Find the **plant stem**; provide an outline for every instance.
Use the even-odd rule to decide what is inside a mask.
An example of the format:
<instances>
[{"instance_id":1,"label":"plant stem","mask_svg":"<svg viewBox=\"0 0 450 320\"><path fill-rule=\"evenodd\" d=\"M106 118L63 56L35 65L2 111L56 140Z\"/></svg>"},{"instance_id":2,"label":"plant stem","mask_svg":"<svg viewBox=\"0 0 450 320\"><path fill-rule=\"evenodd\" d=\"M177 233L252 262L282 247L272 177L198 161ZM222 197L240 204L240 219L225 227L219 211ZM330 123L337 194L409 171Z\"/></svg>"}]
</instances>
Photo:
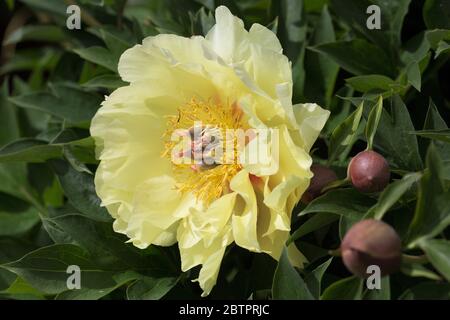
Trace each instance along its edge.
<instances>
[{"instance_id":1,"label":"plant stem","mask_svg":"<svg viewBox=\"0 0 450 320\"><path fill-rule=\"evenodd\" d=\"M339 246L339 248L332 250L330 250L328 251L329 255L338 257L342 256L341 248Z\"/></svg>"},{"instance_id":2,"label":"plant stem","mask_svg":"<svg viewBox=\"0 0 450 320\"><path fill-rule=\"evenodd\" d=\"M323 193L332 189L347 185L349 182L348 176L347 178L339 180L334 181L329 184L322 189L321 192Z\"/></svg>"},{"instance_id":3,"label":"plant stem","mask_svg":"<svg viewBox=\"0 0 450 320\"><path fill-rule=\"evenodd\" d=\"M127 2L127 0L123 0L119 5L117 15L117 25L119 29L122 29L123 23L123 18L124 12Z\"/></svg>"},{"instance_id":4,"label":"plant stem","mask_svg":"<svg viewBox=\"0 0 450 320\"><path fill-rule=\"evenodd\" d=\"M414 256L412 255L402 254L402 258L403 262L410 264L414 264L412 263L419 264L424 264L428 263L428 257L427 259L426 255Z\"/></svg>"}]
</instances>

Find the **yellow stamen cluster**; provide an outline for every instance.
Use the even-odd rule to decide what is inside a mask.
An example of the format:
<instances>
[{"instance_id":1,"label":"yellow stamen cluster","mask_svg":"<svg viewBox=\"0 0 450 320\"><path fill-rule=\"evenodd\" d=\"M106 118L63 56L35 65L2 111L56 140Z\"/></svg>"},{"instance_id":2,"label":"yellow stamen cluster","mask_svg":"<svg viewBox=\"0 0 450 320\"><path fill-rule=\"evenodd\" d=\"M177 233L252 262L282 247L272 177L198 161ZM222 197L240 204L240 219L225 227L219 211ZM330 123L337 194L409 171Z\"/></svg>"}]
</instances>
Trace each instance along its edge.
<instances>
[{"instance_id":1,"label":"yellow stamen cluster","mask_svg":"<svg viewBox=\"0 0 450 320\"><path fill-rule=\"evenodd\" d=\"M247 126L243 120L243 114L240 108L236 104L226 105L220 103L209 101L199 101L192 99L191 101L178 108L178 115L168 117L167 130L164 135L165 139L165 149L163 153L163 157L171 157L172 149L176 146L178 142L169 140L173 132L180 129L188 130L194 127L195 123L201 122L202 124L215 127L221 131L222 137L226 137L226 129L246 129ZM177 188L182 192L191 192L200 200L207 204L211 202L229 191L229 184L231 180L240 170L241 166L236 160L232 163L220 163L214 166L201 170L195 170L192 165L183 163L173 163L174 171L177 181ZM224 153L223 158L227 158L238 159L238 152L237 141L232 141L234 146L232 150L232 155ZM223 143L231 143L229 141Z\"/></svg>"}]
</instances>

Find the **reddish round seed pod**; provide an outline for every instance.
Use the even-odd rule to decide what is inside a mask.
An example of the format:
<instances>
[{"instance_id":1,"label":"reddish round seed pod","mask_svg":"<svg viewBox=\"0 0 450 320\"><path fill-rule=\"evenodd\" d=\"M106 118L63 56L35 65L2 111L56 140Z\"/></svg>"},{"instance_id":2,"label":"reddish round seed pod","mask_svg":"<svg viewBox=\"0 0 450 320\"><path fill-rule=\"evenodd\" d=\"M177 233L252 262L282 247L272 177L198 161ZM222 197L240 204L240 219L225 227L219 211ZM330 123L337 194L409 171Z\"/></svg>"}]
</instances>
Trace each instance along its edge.
<instances>
[{"instance_id":1,"label":"reddish round seed pod","mask_svg":"<svg viewBox=\"0 0 450 320\"><path fill-rule=\"evenodd\" d=\"M389 165L385 158L375 151L368 150L358 153L350 162L348 168L348 175L354 187L359 191L365 193L369 193L382 191L387 185L390 179L390 172Z\"/></svg>"},{"instance_id":2,"label":"reddish round seed pod","mask_svg":"<svg viewBox=\"0 0 450 320\"><path fill-rule=\"evenodd\" d=\"M311 180L308 188L305 192L302 197L302 201L306 204L310 202L321 194L321 190L326 186L332 182L338 179L334 171L327 167L319 164L312 164L311 169L314 175Z\"/></svg>"},{"instance_id":3,"label":"reddish round seed pod","mask_svg":"<svg viewBox=\"0 0 450 320\"><path fill-rule=\"evenodd\" d=\"M389 225L381 221L373 219L368 219L359 222L352 226L345 236L341 244L341 251L343 262L347 269L353 274L363 278L367 277L371 274L367 272L367 268L372 265L376 265L380 268L381 276L387 275L397 271L400 267L401 263L401 241L395 230Z\"/></svg>"}]
</instances>

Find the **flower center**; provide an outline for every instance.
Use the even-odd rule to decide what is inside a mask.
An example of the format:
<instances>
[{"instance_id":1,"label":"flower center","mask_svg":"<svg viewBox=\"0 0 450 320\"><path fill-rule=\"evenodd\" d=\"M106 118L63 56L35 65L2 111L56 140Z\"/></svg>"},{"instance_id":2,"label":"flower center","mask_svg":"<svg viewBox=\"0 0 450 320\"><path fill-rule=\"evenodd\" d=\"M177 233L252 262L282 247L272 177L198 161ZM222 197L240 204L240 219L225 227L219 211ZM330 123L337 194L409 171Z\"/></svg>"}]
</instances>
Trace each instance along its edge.
<instances>
[{"instance_id":1,"label":"flower center","mask_svg":"<svg viewBox=\"0 0 450 320\"><path fill-rule=\"evenodd\" d=\"M178 115L168 117L167 130L164 135L165 141L165 149L162 157L169 157L172 162L175 176L177 180L177 188L182 192L192 192L197 198L206 204L229 192L229 184L231 180L240 170L241 166L238 162L239 153L242 148L242 143L235 134L229 134L235 130L244 130L249 128L244 120L242 111L236 104L226 105L209 101L203 102L194 99L178 108Z\"/></svg>"}]
</instances>

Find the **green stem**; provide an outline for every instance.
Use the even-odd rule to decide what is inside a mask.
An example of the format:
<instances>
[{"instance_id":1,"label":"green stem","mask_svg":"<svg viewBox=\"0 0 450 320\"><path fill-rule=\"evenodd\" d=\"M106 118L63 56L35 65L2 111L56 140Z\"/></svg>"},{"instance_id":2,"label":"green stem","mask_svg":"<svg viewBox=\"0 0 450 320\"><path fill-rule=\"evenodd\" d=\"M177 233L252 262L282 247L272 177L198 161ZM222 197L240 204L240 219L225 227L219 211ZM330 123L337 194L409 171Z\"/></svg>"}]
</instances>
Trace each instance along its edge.
<instances>
[{"instance_id":1,"label":"green stem","mask_svg":"<svg viewBox=\"0 0 450 320\"><path fill-rule=\"evenodd\" d=\"M414 256L412 255L402 254L402 260L404 263L413 264L424 264L428 263L428 257L427 259L426 255Z\"/></svg>"},{"instance_id":2,"label":"green stem","mask_svg":"<svg viewBox=\"0 0 450 320\"><path fill-rule=\"evenodd\" d=\"M338 248L333 250L329 250L328 253L329 255L333 256L338 257L342 256L341 248L340 247Z\"/></svg>"},{"instance_id":3,"label":"green stem","mask_svg":"<svg viewBox=\"0 0 450 320\"><path fill-rule=\"evenodd\" d=\"M329 190L333 189L347 185L350 181L347 176L347 178L339 180L334 181L329 184L322 189L321 192L324 193Z\"/></svg>"},{"instance_id":4,"label":"green stem","mask_svg":"<svg viewBox=\"0 0 450 320\"><path fill-rule=\"evenodd\" d=\"M123 18L124 12L127 2L127 0L123 0L119 5L118 11L117 14L117 25L119 29L122 29L123 25Z\"/></svg>"}]
</instances>

